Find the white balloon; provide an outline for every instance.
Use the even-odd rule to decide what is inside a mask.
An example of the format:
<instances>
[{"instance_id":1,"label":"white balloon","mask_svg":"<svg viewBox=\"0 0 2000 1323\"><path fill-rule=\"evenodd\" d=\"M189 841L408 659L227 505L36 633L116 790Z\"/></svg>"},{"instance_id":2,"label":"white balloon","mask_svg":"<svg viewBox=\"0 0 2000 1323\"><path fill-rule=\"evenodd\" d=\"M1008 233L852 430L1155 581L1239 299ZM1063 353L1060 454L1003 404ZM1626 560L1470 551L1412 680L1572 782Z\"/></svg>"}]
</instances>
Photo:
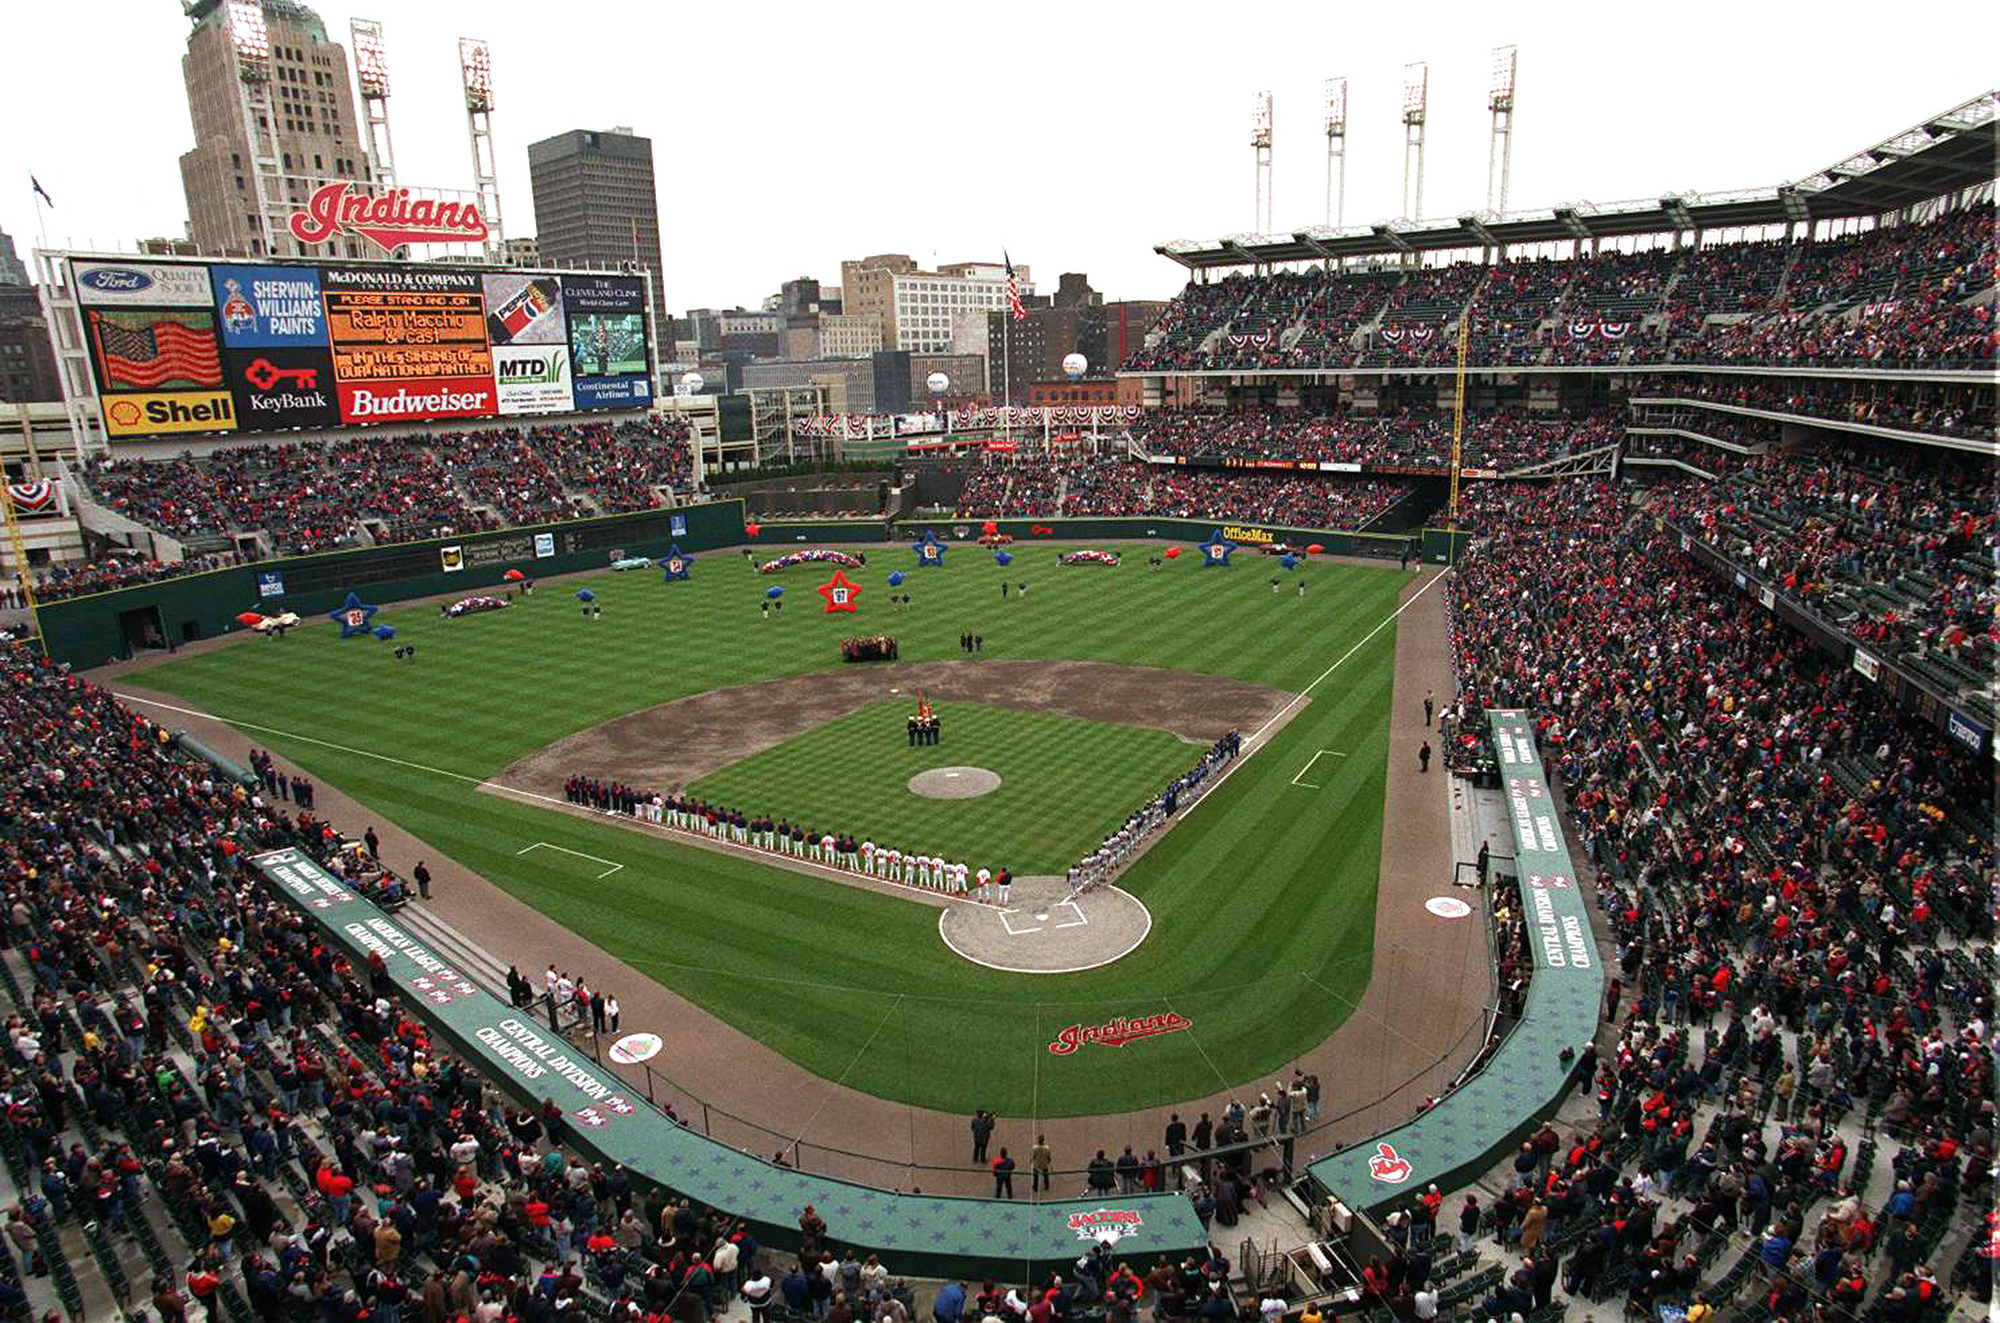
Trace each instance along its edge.
<instances>
[{"instance_id":1,"label":"white balloon","mask_svg":"<svg viewBox=\"0 0 2000 1323\"><path fill-rule=\"evenodd\" d=\"M681 383L688 389L689 393L699 393L706 383L703 375L697 371L689 371L682 376Z\"/></svg>"},{"instance_id":2,"label":"white balloon","mask_svg":"<svg viewBox=\"0 0 2000 1323\"><path fill-rule=\"evenodd\" d=\"M947 375L940 371L934 371L927 376L926 383L927 387L933 395L942 395L949 389L950 381Z\"/></svg>"},{"instance_id":3,"label":"white balloon","mask_svg":"<svg viewBox=\"0 0 2000 1323\"><path fill-rule=\"evenodd\" d=\"M1073 380L1081 378L1087 369L1088 365L1087 359L1081 353L1073 352L1064 357L1062 361L1062 369L1069 378Z\"/></svg>"}]
</instances>

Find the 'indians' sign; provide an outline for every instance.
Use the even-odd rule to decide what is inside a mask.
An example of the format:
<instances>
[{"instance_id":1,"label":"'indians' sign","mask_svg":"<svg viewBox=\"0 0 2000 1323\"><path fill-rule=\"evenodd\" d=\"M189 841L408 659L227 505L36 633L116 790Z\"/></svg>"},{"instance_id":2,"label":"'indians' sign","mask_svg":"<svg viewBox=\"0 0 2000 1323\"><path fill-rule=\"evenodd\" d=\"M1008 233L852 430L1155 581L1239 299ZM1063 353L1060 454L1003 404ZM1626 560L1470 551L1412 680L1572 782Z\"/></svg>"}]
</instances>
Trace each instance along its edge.
<instances>
[{"instance_id":1,"label":"'indians' sign","mask_svg":"<svg viewBox=\"0 0 2000 1323\"><path fill-rule=\"evenodd\" d=\"M319 186L309 197L304 210L291 213L287 228L302 243L323 243L342 230L363 236L388 252L404 245L450 243L483 244L489 236L488 226L475 203L415 198L404 187L373 195L354 190L348 182L336 181Z\"/></svg>"},{"instance_id":2,"label":"'indians' sign","mask_svg":"<svg viewBox=\"0 0 2000 1323\"><path fill-rule=\"evenodd\" d=\"M1143 1219L1137 1211L1128 1209L1099 1208L1091 1211L1081 1211L1070 1214L1067 1223L1081 1241L1114 1243L1137 1232L1143 1225Z\"/></svg>"},{"instance_id":3,"label":"'indians' sign","mask_svg":"<svg viewBox=\"0 0 2000 1323\"><path fill-rule=\"evenodd\" d=\"M1137 1018L1114 1017L1098 1025L1073 1024L1061 1030L1048 1047L1050 1054L1068 1055L1089 1044L1120 1048L1135 1040L1191 1029L1193 1021L1176 1013L1169 1012Z\"/></svg>"}]
</instances>

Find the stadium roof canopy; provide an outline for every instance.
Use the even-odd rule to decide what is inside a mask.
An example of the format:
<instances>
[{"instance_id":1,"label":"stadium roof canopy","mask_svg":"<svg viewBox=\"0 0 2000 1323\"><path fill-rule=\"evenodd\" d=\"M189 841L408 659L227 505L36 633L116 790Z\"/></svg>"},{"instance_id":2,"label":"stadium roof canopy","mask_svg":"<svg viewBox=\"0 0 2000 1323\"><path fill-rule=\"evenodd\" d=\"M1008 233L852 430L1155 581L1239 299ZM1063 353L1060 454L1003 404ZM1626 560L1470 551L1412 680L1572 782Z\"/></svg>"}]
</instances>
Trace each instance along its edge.
<instances>
[{"instance_id":1,"label":"stadium roof canopy","mask_svg":"<svg viewBox=\"0 0 2000 1323\"><path fill-rule=\"evenodd\" d=\"M1655 201L1606 204L1579 202L1541 210L1505 214L1477 213L1452 220L1392 221L1336 229L1319 225L1288 234L1241 234L1208 241L1181 240L1158 245L1155 251L1193 270L1399 255L1428 251L1495 247L1875 216L1993 182L2000 149L2000 91L1985 93L1803 179L1775 187L1717 194L1673 193Z\"/></svg>"}]
</instances>

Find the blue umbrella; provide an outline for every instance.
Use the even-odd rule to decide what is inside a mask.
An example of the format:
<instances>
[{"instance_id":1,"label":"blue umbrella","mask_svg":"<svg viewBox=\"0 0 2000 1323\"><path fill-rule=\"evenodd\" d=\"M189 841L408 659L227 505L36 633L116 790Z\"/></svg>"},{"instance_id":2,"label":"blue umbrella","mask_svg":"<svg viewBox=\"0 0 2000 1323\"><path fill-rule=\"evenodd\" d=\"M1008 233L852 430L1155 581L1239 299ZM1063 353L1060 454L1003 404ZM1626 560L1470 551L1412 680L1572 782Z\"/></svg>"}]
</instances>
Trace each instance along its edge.
<instances>
[{"instance_id":1,"label":"blue umbrella","mask_svg":"<svg viewBox=\"0 0 2000 1323\"><path fill-rule=\"evenodd\" d=\"M894 587L900 586L905 580L905 574L901 571L894 571L889 574L887 581L889 586Z\"/></svg>"},{"instance_id":2,"label":"blue umbrella","mask_svg":"<svg viewBox=\"0 0 2000 1323\"><path fill-rule=\"evenodd\" d=\"M384 624L373 627L372 633L378 640L385 641L392 639L396 636L396 629L390 625Z\"/></svg>"},{"instance_id":3,"label":"blue umbrella","mask_svg":"<svg viewBox=\"0 0 2000 1323\"><path fill-rule=\"evenodd\" d=\"M596 600L596 594L587 588L577 590L575 596L578 601L588 603Z\"/></svg>"},{"instance_id":4,"label":"blue umbrella","mask_svg":"<svg viewBox=\"0 0 2000 1323\"><path fill-rule=\"evenodd\" d=\"M1005 550L997 550L994 554L994 559L996 564L1004 567L1011 564L1013 557L1011 553Z\"/></svg>"},{"instance_id":5,"label":"blue umbrella","mask_svg":"<svg viewBox=\"0 0 2000 1323\"><path fill-rule=\"evenodd\" d=\"M766 598L774 600L781 597L784 590L782 586L774 585L766 589L765 594Z\"/></svg>"}]
</instances>

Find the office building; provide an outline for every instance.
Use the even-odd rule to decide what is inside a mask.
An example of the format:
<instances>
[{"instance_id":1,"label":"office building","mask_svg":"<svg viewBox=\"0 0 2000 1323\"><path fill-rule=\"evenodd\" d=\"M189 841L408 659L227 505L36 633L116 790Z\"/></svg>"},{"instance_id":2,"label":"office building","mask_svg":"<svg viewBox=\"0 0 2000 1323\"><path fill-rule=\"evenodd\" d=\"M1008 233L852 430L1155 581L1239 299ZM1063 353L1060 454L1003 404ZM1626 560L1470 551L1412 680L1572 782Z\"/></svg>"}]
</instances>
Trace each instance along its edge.
<instances>
[{"instance_id":1,"label":"office building","mask_svg":"<svg viewBox=\"0 0 2000 1323\"><path fill-rule=\"evenodd\" d=\"M957 313L1007 309L1006 270L1004 263L958 263L941 266L934 272L924 271L906 254L881 254L841 263L843 312L875 319L885 346L912 352L941 353L953 350L953 318ZM1016 277L1024 298L1034 291L1027 266L1016 263Z\"/></svg>"},{"instance_id":2,"label":"office building","mask_svg":"<svg viewBox=\"0 0 2000 1323\"><path fill-rule=\"evenodd\" d=\"M14 241L5 231L0 231L0 285L28 286L31 282L25 263L17 253Z\"/></svg>"},{"instance_id":3,"label":"office building","mask_svg":"<svg viewBox=\"0 0 2000 1323\"><path fill-rule=\"evenodd\" d=\"M668 325L661 255L661 244L651 140L621 126L606 131L572 130L529 145L528 154L540 260L551 266L613 267L635 262L651 273L655 336L663 340Z\"/></svg>"},{"instance_id":4,"label":"office building","mask_svg":"<svg viewBox=\"0 0 2000 1323\"><path fill-rule=\"evenodd\" d=\"M0 403L14 404L61 399L61 384L47 326L36 289L27 283L0 283Z\"/></svg>"},{"instance_id":5,"label":"office building","mask_svg":"<svg viewBox=\"0 0 2000 1323\"><path fill-rule=\"evenodd\" d=\"M261 11L269 52L267 71L259 60L249 65L265 109L246 112L245 67L228 27L230 6L221 0L193 0L185 9L193 24L181 62L196 145L179 158L191 239L202 253L232 255L380 256L367 242L343 234L320 244L304 244L274 225L270 240L260 201L250 116L262 116L258 137L269 136L283 205L303 205L316 183L334 179L367 185L372 177L343 45L329 39L318 13L295 0L262 0Z\"/></svg>"}]
</instances>

